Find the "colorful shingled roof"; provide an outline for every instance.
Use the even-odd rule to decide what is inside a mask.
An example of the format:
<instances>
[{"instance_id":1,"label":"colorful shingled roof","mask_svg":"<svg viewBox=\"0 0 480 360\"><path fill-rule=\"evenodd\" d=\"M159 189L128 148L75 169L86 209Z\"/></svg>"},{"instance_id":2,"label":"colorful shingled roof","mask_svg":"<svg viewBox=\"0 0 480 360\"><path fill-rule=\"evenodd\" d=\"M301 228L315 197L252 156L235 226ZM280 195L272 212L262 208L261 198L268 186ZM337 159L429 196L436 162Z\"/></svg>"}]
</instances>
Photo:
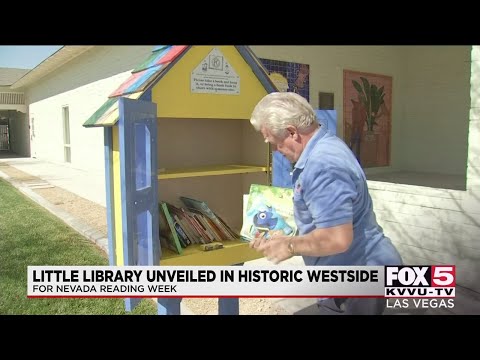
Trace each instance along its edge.
<instances>
[{"instance_id":1,"label":"colorful shingled roof","mask_svg":"<svg viewBox=\"0 0 480 360\"><path fill-rule=\"evenodd\" d=\"M180 55L187 49L187 46L162 46L155 49L150 57L133 71L131 77L126 80L122 85L109 96L110 97L124 96L124 95L146 90L147 87L161 75L165 72L169 65Z\"/></svg>"},{"instance_id":2,"label":"colorful shingled roof","mask_svg":"<svg viewBox=\"0 0 480 360\"><path fill-rule=\"evenodd\" d=\"M119 115L118 108L118 99L121 97L127 97L133 99L139 99L153 84L157 83L160 79L189 48L189 46L179 45L161 45L153 48L151 55L132 71L132 75L125 81L110 95L108 100L83 124L84 127L107 126L113 126L118 120ZM258 59L248 47L244 46L235 46L247 63L251 66L253 71L268 92L277 91L275 86L269 77L267 72Z\"/></svg>"},{"instance_id":3,"label":"colorful shingled roof","mask_svg":"<svg viewBox=\"0 0 480 360\"><path fill-rule=\"evenodd\" d=\"M109 99L82 125L86 127L103 126L113 126L118 120L119 115L118 110L118 99L121 97L127 97L133 99L137 99L157 80L165 73L174 60L180 56L189 46L169 46L163 45L154 47L150 56L132 71L132 75L117 88L113 93L109 95Z\"/></svg>"}]
</instances>

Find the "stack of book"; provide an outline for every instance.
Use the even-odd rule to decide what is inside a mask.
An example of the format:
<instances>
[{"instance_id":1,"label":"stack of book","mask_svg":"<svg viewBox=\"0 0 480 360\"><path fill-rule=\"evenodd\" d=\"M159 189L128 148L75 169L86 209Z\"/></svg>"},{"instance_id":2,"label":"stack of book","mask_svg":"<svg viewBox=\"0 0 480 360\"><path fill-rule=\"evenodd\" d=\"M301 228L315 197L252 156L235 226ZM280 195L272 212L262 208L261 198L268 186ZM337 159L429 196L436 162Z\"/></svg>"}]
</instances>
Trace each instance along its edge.
<instances>
[{"instance_id":1,"label":"stack of book","mask_svg":"<svg viewBox=\"0 0 480 360\"><path fill-rule=\"evenodd\" d=\"M185 206L185 208L180 208L166 202L161 201L159 204L160 241L162 248L171 250L181 255L184 247L194 244L206 244L219 241L239 239L239 234L235 233L219 216L212 211L204 201L185 197L179 197Z\"/></svg>"}]
</instances>

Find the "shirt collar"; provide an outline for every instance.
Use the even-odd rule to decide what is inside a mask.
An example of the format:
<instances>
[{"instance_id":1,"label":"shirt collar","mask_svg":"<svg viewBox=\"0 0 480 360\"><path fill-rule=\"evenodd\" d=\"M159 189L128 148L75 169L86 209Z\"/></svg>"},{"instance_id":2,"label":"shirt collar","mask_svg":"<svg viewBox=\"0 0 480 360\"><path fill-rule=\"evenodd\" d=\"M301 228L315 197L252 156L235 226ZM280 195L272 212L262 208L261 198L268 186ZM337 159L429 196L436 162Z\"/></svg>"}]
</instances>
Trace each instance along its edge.
<instances>
[{"instance_id":1,"label":"shirt collar","mask_svg":"<svg viewBox=\"0 0 480 360\"><path fill-rule=\"evenodd\" d=\"M311 138L304 149L298 160L295 164L294 169L299 168L299 169L303 169L307 161L315 146L320 139L324 137L327 131L326 127L322 125Z\"/></svg>"}]
</instances>

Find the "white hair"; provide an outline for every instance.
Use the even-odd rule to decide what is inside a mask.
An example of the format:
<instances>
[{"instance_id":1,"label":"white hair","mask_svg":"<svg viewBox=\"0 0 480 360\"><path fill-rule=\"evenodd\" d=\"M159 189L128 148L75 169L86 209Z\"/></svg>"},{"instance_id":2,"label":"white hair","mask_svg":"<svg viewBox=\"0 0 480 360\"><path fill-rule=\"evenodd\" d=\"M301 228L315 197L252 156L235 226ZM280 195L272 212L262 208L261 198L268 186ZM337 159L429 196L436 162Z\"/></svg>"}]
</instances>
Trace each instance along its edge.
<instances>
[{"instance_id":1,"label":"white hair","mask_svg":"<svg viewBox=\"0 0 480 360\"><path fill-rule=\"evenodd\" d=\"M287 126L295 126L298 130L306 129L317 123L317 118L314 110L307 100L303 97L293 92L274 92L267 95L257 104L252 113L250 121L254 128L259 132L263 126L270 130L274 136L281 138L286 136Z\"/></svg>"}]
</instances>

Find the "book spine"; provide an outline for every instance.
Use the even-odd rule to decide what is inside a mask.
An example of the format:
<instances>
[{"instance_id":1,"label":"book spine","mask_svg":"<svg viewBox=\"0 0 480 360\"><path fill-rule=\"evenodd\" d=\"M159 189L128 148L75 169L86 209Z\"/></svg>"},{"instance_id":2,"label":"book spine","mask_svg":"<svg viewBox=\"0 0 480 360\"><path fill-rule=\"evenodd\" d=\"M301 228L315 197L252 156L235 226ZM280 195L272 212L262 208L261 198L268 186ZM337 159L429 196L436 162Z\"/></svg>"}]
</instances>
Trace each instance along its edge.
<instances>
[{"instance_id":1,"label":"book spine","mask_svg":"<svg viewBox=\"0 0 480 360\"><path fill-rule=\"evenodd\" d=\"M170 214L166 203L162 201L161 206L162 208L171 231L177 250L179 254L182 254L183 250L182 251L182 246L175 227L174 222Z\"/></svg>"}]
</instances>

